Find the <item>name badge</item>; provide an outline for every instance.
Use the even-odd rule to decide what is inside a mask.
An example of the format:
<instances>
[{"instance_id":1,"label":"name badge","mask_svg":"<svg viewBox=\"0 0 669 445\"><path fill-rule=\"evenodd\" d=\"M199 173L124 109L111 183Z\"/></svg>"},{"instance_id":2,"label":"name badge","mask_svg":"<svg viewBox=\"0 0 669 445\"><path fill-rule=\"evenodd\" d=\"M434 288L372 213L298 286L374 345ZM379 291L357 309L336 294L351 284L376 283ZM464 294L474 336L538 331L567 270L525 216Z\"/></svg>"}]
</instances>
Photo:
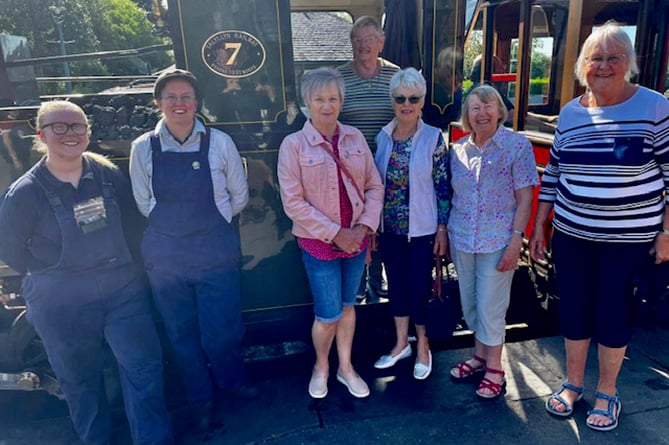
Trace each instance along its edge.
<instances>
[{"instance_id":1,"label":"name badge","mask_svg":"<svg viewBox=\"0 0 669 445\"><path fill-rule=\"evenodd\" d=\"M75 204L74 209L74 213L75 219L81 231L86 234L99 230L107 226L106 212L104 200L101 196Z\"/></svg>"}]
</instances>

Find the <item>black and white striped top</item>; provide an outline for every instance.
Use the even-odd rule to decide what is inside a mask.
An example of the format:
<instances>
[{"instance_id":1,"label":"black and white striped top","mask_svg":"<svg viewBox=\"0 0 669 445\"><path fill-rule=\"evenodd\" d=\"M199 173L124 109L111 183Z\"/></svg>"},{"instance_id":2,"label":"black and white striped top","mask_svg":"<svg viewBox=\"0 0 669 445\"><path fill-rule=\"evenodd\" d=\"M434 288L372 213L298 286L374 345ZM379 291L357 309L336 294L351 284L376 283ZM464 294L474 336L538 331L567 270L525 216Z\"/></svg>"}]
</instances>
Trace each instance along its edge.
<instances>
[{"instance_id":1,"label":"black and white striped top","mask_svg":"<svg viewBox=\"0 0 669 445\"><path fill-rule=\"evenodd\" d=\"M640 87L628 101L613 106L590 108L582 106L577 98L569 102L561 111L549 163L543 176L539 200L554 203L554 227L572 236L595 241L616 242L650 242L662 228L665 200L669 203L669 196L662 193L669 190L669 100L649 89Z\"/></svg>"}]
</instances>

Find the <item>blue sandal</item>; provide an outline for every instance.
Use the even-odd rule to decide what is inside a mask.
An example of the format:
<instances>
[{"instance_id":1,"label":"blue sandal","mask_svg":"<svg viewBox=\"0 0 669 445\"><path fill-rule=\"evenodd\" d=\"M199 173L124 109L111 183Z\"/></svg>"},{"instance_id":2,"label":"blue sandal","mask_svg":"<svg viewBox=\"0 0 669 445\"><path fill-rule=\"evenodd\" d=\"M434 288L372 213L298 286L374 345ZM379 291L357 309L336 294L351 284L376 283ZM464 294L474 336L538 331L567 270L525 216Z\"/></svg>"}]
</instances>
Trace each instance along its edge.
<instances>
[{"instance_id":1,"label":"blue sandal","mask_svg":"<svg viewBox=\"0 0 669 445\"><path fill-rule=\"evenodd\" d=\"M596 392L594 397L601 399L608 400L608 405L607 410L597 409L592 409L587 412L588 418L592 415L600 415L609 419L610 423L603 425L596 425L589 423L586 418L586 425L593 430L606 432L615 429L618 425L618 420L622 409L622 405L617 393L613 396L600 392ZM614 415L613 411L614 405L616 408L616 414Z\"/></svg>"},{"instance_id":2,"label":"blue sandal","mask_svg":"<svg viewBox=\"0 0 669 445\"><path fill-rule=\"evenodd\" d=\"M573 412L573 406L562 397L559 394L565 390L569 390L576 393L577 397L575 401L581 400L583 396L584 388L575 386L566 381L562 383L562 384L559 390L552 394L547 400L545 404L545 409L551 414L562 417L566 417L570 416ZM566 407L564 411L559 411L550 404L551 400L555 400Z\"/></svg>"}]
</instances>

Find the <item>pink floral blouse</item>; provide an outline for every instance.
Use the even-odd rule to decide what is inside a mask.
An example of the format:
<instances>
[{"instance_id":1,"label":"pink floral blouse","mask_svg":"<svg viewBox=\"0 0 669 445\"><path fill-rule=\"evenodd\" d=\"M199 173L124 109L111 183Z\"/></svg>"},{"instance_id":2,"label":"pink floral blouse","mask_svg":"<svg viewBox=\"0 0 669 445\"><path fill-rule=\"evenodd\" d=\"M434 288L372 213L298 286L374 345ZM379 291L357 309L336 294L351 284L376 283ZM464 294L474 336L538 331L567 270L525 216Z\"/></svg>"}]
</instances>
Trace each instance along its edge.
<instances>
[{"instance_id":1,"label":"pink floral blouse","mask_svg":"<svg viewBox=\"0 0 669 445\"><path fill-rule=\"evenodd\" d=\"M450 153L450 161L453 196L448 228L450 242L456 249L469 253L489 253L502 249L507 245L512 234L514 217L517 206L515 195L515 190L539 184L535 161L531 145L527 138L504 127L500 127L494 135L479 148L473 142L471 136L465 136L455 143Z\"/></svg>"}]
</instances>

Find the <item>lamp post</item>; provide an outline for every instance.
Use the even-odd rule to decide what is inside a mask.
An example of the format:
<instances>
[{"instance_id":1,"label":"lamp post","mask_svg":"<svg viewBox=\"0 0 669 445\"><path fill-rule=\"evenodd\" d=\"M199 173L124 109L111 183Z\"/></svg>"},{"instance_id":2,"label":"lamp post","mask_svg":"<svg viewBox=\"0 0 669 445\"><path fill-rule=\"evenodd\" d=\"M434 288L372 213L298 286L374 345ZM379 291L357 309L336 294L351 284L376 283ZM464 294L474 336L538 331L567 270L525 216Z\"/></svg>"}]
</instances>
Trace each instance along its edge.
<instances>
[{"instance_id":1,"label":"lamp post","mask_svg":"<svg viewBox=\"0 0 669 445\"><path fill-rule=\"evenodd\" d=\"M66 50L62 26L64 19L65 7L61 5L60 1L58 0L56 4L48 7L50 12L58 33L58 39L60 55L64 56L67 55ZM63 73L65 77L70 77L69 63L65 60L63 63ZM65 84L67 94L72 92L72 84L68 79Z\"/></svg>"}]
</instances>

